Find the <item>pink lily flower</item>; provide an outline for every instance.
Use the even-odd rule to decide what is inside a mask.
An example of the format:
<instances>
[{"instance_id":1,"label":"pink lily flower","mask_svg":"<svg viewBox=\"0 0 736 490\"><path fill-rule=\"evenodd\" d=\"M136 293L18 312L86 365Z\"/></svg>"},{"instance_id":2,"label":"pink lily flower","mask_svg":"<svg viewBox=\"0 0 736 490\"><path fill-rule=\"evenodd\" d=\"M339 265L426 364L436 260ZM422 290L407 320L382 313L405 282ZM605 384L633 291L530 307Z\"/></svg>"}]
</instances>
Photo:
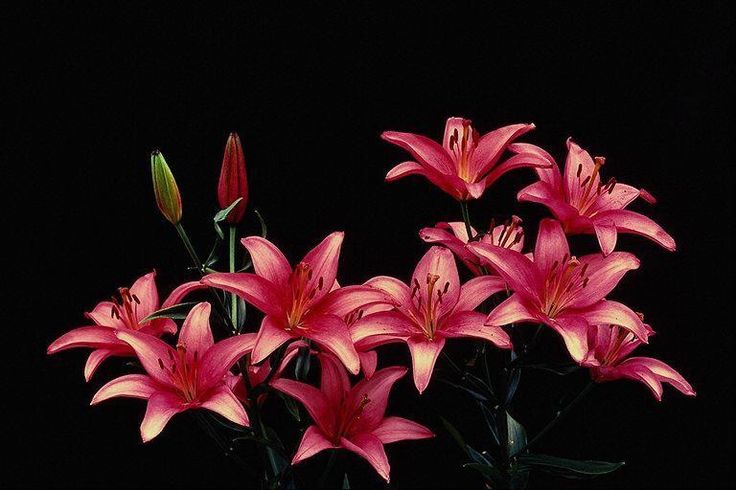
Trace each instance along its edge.
<instances>
[{"instance_id":1,"label":"pink lily flower","mask_svg":"<svg viewBox=\"0 0 736 490\"><path fill-rule=\"evenodd\" d=\"M253 389L265 382L270 375L270 382L280 378L287 367L297 357L300 348L305 347L307 344L303 342L294 342L289 344L280 363L274 368L270 359L258 365L254 365L251 361L250 356L245 356L245 363L248 380L248 385ZM235 375L226 376L226 382L238 399L246 405L246 408L250 407L249 393L244 382L242 373ZM268 392L260 394L257 398L257 403L261 406L267 397ZM274 369L276 369L275 373L271 374Z\"/></svg>"},{"instance_id":2,"label":"pink lily flower","mask_svg":"<svg viewBox=\"0 0 736 490\"><path fill-rule=\"evenodd\" d=\"M395 366L379 370L370 380L364 379L351 388L347 374L341 364L335 361L328 355L320 355L321 367L321 381L319 389L307 384L287 379L279 379L271 384L274 388L296 399L304 405L314 422L305 432L291 464L296 464L327 449L347 449L368 461L383 479L390 481L390 467L384 448L384 444L405 440L429 439L435 435L427 428L415 422L399 417L385 417L389 393L394 383L407 373L407 368Z\"/></svg>"},{"instance_id":3,"label":"pink lily flower","mask_svg":"<svg viewBox=\"0 0 736 490\"><path fill-rule=\"evenodd\" d=\"M600 170L606 160L602 157L591 158L590 154L568 138L567 142L568 153L563 176L553 158L545 151L533 145L527 144L513 144L509 149L527 155L535 155L540 164L544 161L550 165L546 168L535 167L540 181L530 185L520 191L517 196L519 201L536 202L545 205L562 224L567 234L595 233L604 256L609 254L615 249L618 233L632 233L646 237L668 250L674 251L676 247L674 239L652 220L641 214L624 209L639 196L652 205L657 201L645 189L637 189L629 185L617 183L613 177L604 183L601 179Z\"/></svg>"},{"instance_id":4,"label":"pink lily flower","mask_svg":"<svg viewBox=\"0 0 736 490\"><path fill-rule=\"evenodd\" d=\"M469 240L467 229L464 222L439 222L433 227L424 227L419 233L421 239L428 243L439 244L451 250L466 266L475 276L483 273L480 258L466 248ZM508 222L496 226L492 223L489 232L478 236L478 232L471 226L471 231L474 240L522 252L524 244L524 234L520 218L513 216Z\"/></svg>"},{"instance_id":5,"label":"pink lily flower","mask_svg":"<svg viewBox=\"0 0 736 490\"><path fill-rule=\"evenodd\" d=\"M684 394L690 396L697 395L692 387L676 370L659 360L647 357L629 357L627 356L642 343L631 332L616 325L596 325L590 327L589 333L590 351L588 357L595 360L590 367L590 373L593 380L599 383L626 378L641 382L650 389L656 399L660 402L663 394L662 382L666 382Z\"/></svg>"},{"instance_id":6,"label":"pink lily flower","mask_svg":"<svg viewBox=\"0 0 736 490\"><path fill-rule=\"evenodd\" d=\"M639 260L631 253L615 252L605 257L600 253L583 256L579 259L570 255L567 239L559 222L555 220L545 219L540 224L533 260L516 251L483 243L472 243L467 246L498 272L509 285L514 293L490 313L486 321L487 325L498 326L519 322L538 322L549 326L561 335L572 358L579 363L584 361L588 352L587 333L589 324L615 323L632 332L640 339L646 343L649 332L637 314L621 303L603 299L614 288L626 272L639 267Z\"/></svg>"},{"instance_id":7,"label":"pink lily flower","mask_svg":"<svg viewBox=\"0 0 736 490\"><path fill-rule=\"evenodd\" d=\"M206 288L199 281L187 282L176 288L160 306L159 297L155 282L155 270L139 278L131 288L119 288L120 300L114 298L110 301L103 301L97 304L93 310L85 314L95 325L79 327L68 332L57 339L47 348L47 354L52 354L69 349L78 348L94 348L88 359L84 371L85 380L89 381L97 369L106 358L113 356L135 356L134 352L126 343L119 340L114 333L119 330L133 330L156 336L160 336L166 333L172 334L176 333L177 327L173 320L165 318L143 321L148 316L157 310L178 304L184 296L196 290Z\"/></svg>"},{"instance_id":8,"label":"pink lily flower","mask_svg":"<svg viewBox=\"0 0 736 490\"><path fill-rule=\"evenodd\" d=\"M230 369L242 356L251 351L255 342L255 334L242 334L214 343L209 321L211 307L209 303L201 302L193 308L185 320L179 335L177 345L173 348L156 337L135 330L118 330L116 334L120 340L127 343L135 352L147 375L133 374L122 376L107 383L92 397L91 406L113 397L128 397L148 400L147 408L140 430L143 442L148 442L159 434L173 416L186 410L200 408L210 410L241 426L249 426L248 416L243 406L233 393L227 378L231 376Z\"/></svg>"},{"instance_id":9,"label":"pink lily flower","mask_svg":"<svg viewBox=\"0 0 736 490\"><path fill-rule=\"evenodd\" d=\"M374 278L367 283L390 294L398 306L390 311L377 312L364 317L354 324L352 331L353 340L362 349L367 349L391 342L404 342L408 345L412 359L415 386L421 394L428 386L436 360L443 348L447 338L472 337L487 340L501 348L511 348L511 340L503 328L484 325L485 315L473 310L492 294L505 289L505 281L499 276L482 276L474 278L461 286L454 256L448 249L436 246L429 249L417 265L409 285L391 277L383 276Z\"/></svg>"},{"instance_id":10,"label":"pink lily flower","mask_svg":"<svg viewBox=\"0 0 736 490\"><path fill-rule=\"evenodd\" d=\"M388 172L385 180L391 182L412 174L421 175L455 199L461 201L480 198L487 188L508 171L518 168L549 164L521 154L516 155L499 164L499 160L512 141L534 128L534 124L516 124L500 128L481 136L473 126L470 120L458 117L452 117L447 120L442 145L422 135L392 131L386 131L380 136L385 140L402 148L410 153L414 160L400 163Z\"/></svg>"},{"instance_id":11,"label":"pink lily flower","mask_svg":"<svg viewBox=\"0 0 736 490\"><path fill-rule=\"evenodd\" d=\"M299 262L293 270L280 250L270 242L260 237L248 237L242 240L252 259L255 273L217 273L209 275L202 279L203 283L235 294L265 313L252 355L253 361L256 365L290 339L307 338L336 355L353 374L357 374L360 367L359 358L342 315L364 304L384 298L385 294L373 288L362 286L339 287L336 282L339 255L344 233L336 232L328 236Z\"/></svg>"}]
</instances>

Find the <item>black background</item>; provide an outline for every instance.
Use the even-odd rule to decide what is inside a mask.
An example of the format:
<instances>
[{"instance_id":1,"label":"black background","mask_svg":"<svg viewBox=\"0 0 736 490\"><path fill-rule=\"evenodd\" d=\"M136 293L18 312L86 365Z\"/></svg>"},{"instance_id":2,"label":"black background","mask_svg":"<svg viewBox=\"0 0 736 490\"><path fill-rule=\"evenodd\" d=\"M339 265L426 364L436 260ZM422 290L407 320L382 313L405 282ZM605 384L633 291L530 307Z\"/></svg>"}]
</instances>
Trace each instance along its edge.
<instances>
[{"instance_id":1,"label":"black background","mask_svg":"<svg viewBox=\"0 0 736 490\"><path fill-rule=\"evenodd\" d=\"M207 3L207 7L52 3L5 11L3 78L12 82L3 94L4 247L3 364L4 484L96 486L249 486L236 466L218 454L186 417L176 418L161 436L143 447L137 430L145 404L128 399L87 407L94 390L123 368L110 360L88 385L82 379L83 355L80 351L45 357L45 348L56 336L84 322L81 312L154 267L164 292L186 278L186 256L170 226L156 211L150 186L148 152L160 147L175 172L184 198L184 222L201 252L210 244L219 164L227 131L238 130L244 142L253 203L267 218L270 237L294 260L336 228L347 231L339 277L342 283L359 282L379 273L407 278L426 246L417 237L418 228L446 219L460 219L457 203L416 177L385 185L384 173L407 155L378 139L384 129L414 131L439 139L447 116L466 115L484 132L509 123L534 121L538 129L523 139L545 146L561 161L567 135L608 160L605 174L651 191L660 201L654 209L637 203L676 237L679 251L673 255L640 238L624 237L619 244L642 258L642 269L630 274L612 296L641 310L659 333L647 350L681 370L699 393L694 400L668 389L661 405L638 383L613 383L599 389L540 445L539 450L563 456L627 461L627 467L611 476L583 484L538 476L532 486L654 487L711 486L728 482L733 460L733 263L731 255L733 226L733 10L724 2L556 2L522 5L343 2L330 5L262 2ZM476 475L459 467L460 453L437 424L436 411L455 420L481 449L483 442L464 397L436 382L419 398L407 378L397 386L389 411L429 423L441 434L435 441L390 445L393 487L479 485ZM531 172L521 170L504 178L470 209L478 225L514 212L524 217L531 237L544 209L515 203L514 193L533 179ZM585 377L535 376L522 380L519 415L533 433L551 416L549 399L580 387ZM354 485L380 486L381 482L361 459L345 456ZM306 480L319 473L326 459L323 454L296 470ZM409 360L404 348L386 351L396 363ZM243 233L257 230L251 214ZM551 351L558 348L555 336L547 336ZM575 242L591 249L592 237Z\"/></svg>"}]
</instances>

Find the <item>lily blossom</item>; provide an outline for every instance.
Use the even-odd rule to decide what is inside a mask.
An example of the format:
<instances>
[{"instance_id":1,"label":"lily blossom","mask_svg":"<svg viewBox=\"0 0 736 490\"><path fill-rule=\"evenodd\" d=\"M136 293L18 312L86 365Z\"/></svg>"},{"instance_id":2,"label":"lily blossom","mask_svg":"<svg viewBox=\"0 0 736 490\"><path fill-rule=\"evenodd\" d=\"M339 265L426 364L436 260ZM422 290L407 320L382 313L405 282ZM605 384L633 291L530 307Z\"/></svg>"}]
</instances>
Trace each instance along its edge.
<instances>
[{"instance_id":1,"label":"lily blossom","mask_svg":"<svg viewBox=\"0 0 736 490\"><path fill-rule=\"evenodd\" d=\"M287 347L284 355L278 365L274 367L270 359L258 365L254 365L251 361L250 356L246 355L244 360L248 383L244 384L242 372L236 375L232 375L226 378L226 382L238 399L241 400L248 408L250 405L249 394L247 388L254 389L265 382L269 378L269 383L281 377L288 366L297 356L302 348L308 345L303 342L292 342ZM257 402L260 406L267 397L267 392L260 394L257 398ZM275 368L275 373L271 373Z\"/></svg>"},{"instance_id":2,"label":"lily blossom","mask_svg":"<svg viewBox=\"0 0 736 490\"><path fill-rule=\"evenodd\" d=\"M628 357L631 352L642 343L631 332L616 325L596 325L590 327L589 332L590 351L588 358L596 360L590 367L591 378L598 383L627 378L641 382L650 389L656 399L661 402L663 392L662 383L666 382L684 394L690 396L696 395L691 385L673 368L661 361L647 357Z\"/></svg>"},{"instance_id":3,"label":"lily blossom","mask_svg":"<svg viewBox=\"0 0 736 490\"><path fill-rule=\"evenodd\" d=\"M119 340L114 333L119 330L127 330L138 331L159 337L165 333L174 334L178 328L172 319L162 318L144 321L145 318L161 308L167 308L180 302L182 298L193 291L206 288L199 281L187 282L176 288L160 306L158 292L155 282L155 270L141 277L129 288L119 288L119 299L113 297L111 301L103 301L97 304L93 310L84 315L94 324L76 328L56 339L47 349L47 354L53 354L64 350L76 348L94 348L88 359L84 371L85 380L89 381L102 362L110 356L135 356L134 352L126 343Z\"/></svg>"},{"instance_id":4,"label":"lily blossom","mask_svg":"<svg viewBox=\"0 0 736 490\"><path fill-rule=\"evenodd\" d=\"M519 201L537 202L546 206L563 225L568 234L595 233L604 256L609 254L615 249L618 233L632 233L646 237L668 250L674 251L676 247L674 239L652 220L644 215L624 209L639 196L652 205L657 201L646 190L619 183L612 178L604 182L601 178L600 171L605 162L603 157L591 158L590 154L568 138L567 143L568 153L563 176L552 157L542 149L530 144L513 144L510 149L523 155L535 155L540 164L535 170L541 180L519 191L517 197ZM545 168L540 167L543 162L550 164Z\"/></svg>"},{"instance_id":5,"label":"lily blossom","mask_svg":"<svg viewBox=\"0 0 736 490\"><path fill-rule=\"evenodd\" d=\"M211 274L202 279L203 283L235 294L265 313L252 355L254 364L260 363L280 346L292 338L305 338L310 339L339 358L352 373L357 374L360 367L359 358L342 315L362 305L385 298L385 293L366 286L339 287L336 281L339 254L344 235L341 231L328 236L302 259L293 270L280 250L270 242L260 237L254 236L245 238L241 241L251 256L255 273L219 273Z\"/></svg>"},{"instance_id":6,"label":"lily blossom","mask_svg":"<svg viewBox=\"0 0 736 490\"><path fill-rule=\"evenodd\" d=\"M415 422L399 417L385 417L389 393L394 383L406 374L407 369L403 367L389 367L377 371L371 379L363 379L351 388L347 373L341 364L328 355L322 354L320 358L321 370L321 381L319 389L307 384L287 379L279 379L271 384L274 388L294 398L303 404L314 422L305 432L291 464L296 464L327 449L347 449L368 461L383 479L390 480L390 467L383 445L398 441L430 438L435 435L427 428Z\"/></svg>"},{"instance_id":7,"label":"lily blossom","mask_svg":"<svg viewBox=\"0 0 736 490\"><path fill-rule=\"evenodd\" d=\"M466 245L471 241L476 240L482 243L486 243L511 249L520 252L524 249L524 233L519 216L513 216L509 221L496 226L491 222L490 232L480 235L473 227L469 227L473 236L469 239L466 225L462 222L439 222L433 227L426 227L420 230L419 234L421 239L428 243L437 244L444 246L452 251L468 268L475 276L483 273L480 259L473 253L467 249Z\"/></svg>"},{"instance_id":8,"label":"lily blossom","mask_svg":"<svg viewBox=\"0 0 736 490\"><path fill-rule=\"evenodd\" d=\"M600 253L583 256L579 259L570 255L567 239L559 222L546 218L540 224L533 260L517 251L482 243L470 243L468 247L503 277L514 293L490 313L486 321L486 325L499 326L517 322L536 322L548 325L561 335L572 358L579 363L584 361L588 352L587 339L588 326L603 323L615 323L632 332L645 343L650 333L637 314L621 303L603 299L607 294L614 289L625 273L639 267L639 260L631 253L615 252L605 257Z\"/></svg>"},{"instance_id":9,"label":"lily blossom","mask_svg":"<svg viewBox=\"0 0 736 490\"><path fill-rule=\"evenodd\" d=\"M396 145L409 152L414 160L398 164L386 174L385 180L391 182L412 174L421 175L455 199L461 201L480 198L487 188L508 171L518 168L549 164L519 153L500 163L501 157L511 142L534 128L534 124L516 124L500 128L481 136L470 120L459 117L452 117L447 120L442 145L424 136L405 132L387 131L381 135L382 139Z\"/></svg>"},{"instance_id":10,"label":"lily blossom","mask_svg":"<svg viewBox=\"0 0 736 490\"><path fill-rule=\"evenodd\" d=\"M211 307L209 303L201 302L192 309L185 320L179 335L177 345L173 348L156 337L134 330L119 330L116 334L120 340L127 343L135 352L147 375L133 374L122 376L107 383L93 396L92 405L114 397L128 397L148 400L147 410L140 428L142 440L148 442L159 434L173 416L186 410L200 408L210 410L241 426L249 426L248 416L243 406L233 393L227 378L231 376L230 369L241 357L252 350L255 342L255 334L242 334L214 343L209 321Z\"/></svg>"},{"instance_id":11,"label":"lily blossom","mask_svg":"<svg viewBox=\"0 0 736 490\"><path fill-rule=\"evenodd\" d=\"M473 310L492 294L505 289L505 281L499 276L482 276L474 278L461 286L455 260L451 251L445 248L436 246L430 248L417 265L409 285L391 277L383 276L377 277L366 283L391 295L397 306L390 311L377 312L363 317L353 325L352 334L354 342L364 349L372 348L387 343L401 341L408 345L412 359L415 386L421 394L428 386L436 360L443 348L447 338L472 337L487 340L501 348L511 348L511 340L503 328L484 325L485 315Z\"/></svg>"}]
</instances>

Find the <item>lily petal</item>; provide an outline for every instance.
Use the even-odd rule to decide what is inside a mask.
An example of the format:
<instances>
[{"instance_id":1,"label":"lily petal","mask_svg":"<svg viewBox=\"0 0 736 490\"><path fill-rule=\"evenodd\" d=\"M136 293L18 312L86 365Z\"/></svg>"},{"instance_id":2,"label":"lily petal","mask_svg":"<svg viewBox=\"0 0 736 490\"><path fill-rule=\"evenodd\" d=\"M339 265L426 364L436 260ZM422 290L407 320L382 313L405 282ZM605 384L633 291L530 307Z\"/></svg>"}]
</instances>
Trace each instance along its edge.
<instances>
[{"instance_id":1,"label":"lily petal","mask_svg":"<svg viewBox=\"0 0 736 490\"><path fill-rule=\"evenodd\" d=\"M311 339L321 345L323 348L332 353L342 362L351 373L356 374L360 371L360 361L347 326L342 319L334 315L321 315L315 318L310 316L305 322L305 328L304 337Z\"/></svg>"},{"instance_id":2,"label":"lily petal","mask_svg":"<svg viewBox=\"0 0 736 490\"><path fill-rule=\"evenodd\" d=\"M560 334L573 360L579 364L585 360L588 353L588 346L587 337L589 324L584 318L576 316L561 315L546 323Z\"/></svg>"},{"instance_id":3,"label":"lily petal","mask_svg":"<svg viewBox=\"0 0 736 490\"><path fill-rule=\"evenodd\" d=\"M279 286L258 275L250 273L215 273L205 276L202 280L203 283L209 286L221 289L239 296L260 310L268 315L278 315L283 313L285 293L283 289Z\"/></svg>"},{"instance_id":4,"label":"lily petal","mask_svg":"<svg viewBox=\"0 0 736 490\"><path fill-rule=\"evenodd\" d=\"M215 344L200 356L200 363L198 371L198 383L200 387L207 388L212 386L221 381L223 377L227 374L232 366L243 356L254 349L256 342L256 334L252 333L248 333L227 338Z\"/></svg>"},{"instance_id":5,"label":"lily petal","mask_svg":"<svg viewBox=\"0 0 736 490\"><path fill-rule=\"evenodd\" d=\"M255 273L276 285L286 285L292 272L288 261L281 251L271 242L261 237L256 236L252 236L241 239L241 244L247 249L251 257Z\"/></svg>"},{"instance_id":6,"label":"lily petal","mask_svg":"<svg viewBox=\"0 0 736 490\"><path fill-rule=\"evenodd\" d=\"M483 176L490 171L499 160L501 156L508 146L513 140L534 129L535 124L515 124L499 128L486 134L481 137L472 155L470 163L470 169L471 175L479 177Z\"/></svg>"},{"instance_id":7,"label":"lily petal","mask_svg":"<svg viewBox=\"0 0 736 490\"><path fill-rule=\"evenodd\" d=\"M334 232L329 235L305 256L302 261L310 266L310 277L307 281L306 289L315 291L312 301L315 303L331 290L336 278L341 247L344 237L344 232ZM324 286L320 289L320 282Z\"/></svg>"},{"instance_id":8,"label":"lily petal","mask_svg":"<svg viewBox=\"0 0 736 490\"><path fill-rule=\"evenodd\" d=\"M543 219L540 223L534 254L534 263L539 269L545 278L550 270L554 267L555 263L561 264L564 257L569 257L570 253L567 238L559 221L550 219Z\"/></svg>"},{"instance_id":9,"label":"lily petal","mask_svg":"<svg viewBox=\"0 0 736 490\"><path fill-rule=\"evenodd\" d=\"M370 379L376 371L378 357L376 350L363 351L365 352L357 351L360 359L361 369L365 378Z\"/></svg>"},{"instance_id":10,"label":"lily petal","mask_svg":"<svg viewBox=\"0 0 736 490\"><path fill-rule=\"evenodd\" d=\"M506 283L501 277L488 275L476 277L471 279L462 285L458 302L455 308L456 312L475 309L490 296L506 289Z\"/></svg>"},{"instance_id":11,"label":"lily petal","mask_svg":"<svg viewBox=\"0 0 736 490\"><path fill-rule=\"evenodd\" d=\"M190 311L184 321L178 340L178 345L184 346L186 350L186 357L189 363L194 361L195 353L199 356L203 355L214 343L209 321L211 309L210 303L202 302L194 306Z\"/></svg>"},{"instance_id":12,"label":"lily petal","mask_svg":"<svg viewBox=\"0 0 736 490\"><path fill-rule=\"evenodd\" d=\"M405 440L415 440L429 438L435 437L435 434L427 428L422 425L410 420L403 418L394 416L385 418L377 428L372 433L384 444Z\"/></svg>"},{"instance_id":13,"label":"lily petal","mask_svg":"<svg viewBox=\"0 0 736 490\"><path fill-rule=\"evenodd\" d=\"M154 380L165 385L172 385L171 377L169 372L160 368L160 361L165 360L172 359L178 356L170 346L158 338L147 334L130 330L121 330L116 333L117 337L122 341L126 343L134 350L144 369Z\"/></svg>"},{"instance_id":14,"label":"lily petal","mask_svg":"<svg viewBox=\"0 0 736 490\"><path fill-rule=\"evenodd\" d=\"M139 278L130 288L130 293L136 297L139 302L136 309L137 319L142 319L154 312L159 308L159 299L158 292L155 281L156 272L154 271Z\"/></svg>"},{"instance_id":15,"label":"lily petal","mask_svg":"<svg viewBox=\"0 0 736 490\"><path fill-rule=\"evenodd\" d=\"M94 405L111 398L120 397L125 397L143 399L148 399L154 393L160 389L153 379L148 376L140 374L129 374L117 378L110 381L97 391L89 404Z\"/></svg>"},{"instance_id":16,"label":"lily petal","mask_svg":"<svg viewBox=\"0 0 736 490\"><path fill-rule=\"evenodd\" d=\"M355 322L350 328L350 332L353 342L358 342L366 338L377 335L381 335L390 336L398 338L405 338L416 333L417 329L408 317L399 311L382 311L365 316Z\"/></svg>"},{"instance_id":17,"label":"lily petal","mask_svg":"<svg viewBox=\"0 0 736 490\"><path fill-rule=\"evenodd\" d=\"M532 310L518 293L514 293L491 311L484 324L499 327L503 325L520 322L533 322L538 321L538 314Z\"/></svg>"},{"instance_id":18,"label":"lily petal","mask_svg":"<svg viewBox=\"0 0 736 490\"><path fill-rule=\"evenodd\" d=\"M352 388L349 400L345 403L349 407L357 407L366 397L370 401L364 407L360 417L353 425L352 432L369 432L376 428L384 417L390 392L394 384L407 373L407 368L400 366L392 366L378 371L369 379L362 379Z\"/></svg>"},{"instance_id":19,"label":"lily petal","mask_svg":"<svg viewBox=\"0 0 736 490\"><path fill-rule=\"evenodd\" d=\"M432 246L418 262L412 277L411 286L420 288L416 294L426 300L430 295L436 295L438 291L442 291L442 300L437 309L436 316L441 316L451 311L457 303L460 295L460 280L454 257L451 251L443 247Z\"/></svg>"},{"instance_id":20,"label":"lily petal","mask_svg":"<svg viewBox=\"0 0 736 490\"><path fill-rule=\"evenodd\" d=\"M597 218L599 219L593 219L593 227L603 254L604 256L608 256L614 249L617 241L617 229L612 220Z\"/></svg>"},{"instance_id":21,"label":"lily petal","mask_svg":"<svg viewBox=\"0 0 736 490\"><path fill-rule=\"evenodd\" d=\"M236 424L246 427L250 425L248 416L243 406L227 385L223 384L209 391L206 399L202 401L200 407L216 413Z\"/></svg>"},{"instance_id":22,"label":"lily petal","mask_svg":"<svg viewBox=\"0 0 736 490\"><path fill-rule=\"evenodd\" d=\"M539 283L538 272L536 267L532 261L521 253L515 251L489 244L473 242L469 244L468 248L481 258L489 263L508 283L512 290L521 292L526 296L530 298L538 298Z\"/></svg>"},{"instance_id":23,"label":"lily petal","mask_svg":"<svg viewBox=\"0 0 736 490\"><path fill-rule=\"evenodd\" d=\"M291 462L292 465L296 464L315 455L324 450L335 448L335 447L324 435L316 425L311 425L306 430Z\"/></svg>"},{"instance_id":24,"label":"lily petal","mask_svg":"<svg viewBox=\"0 0 736 490\"><path fill-rule=\"evenodd\" d=\"M380 137L386 141L396 145L407 151L421 164L443 174L449 174L454 173L454 165L449 155L444 148L434 141L424 136L410 133L390 131L386 131Z\"/></svg>"},{"instance_id":25,"label":"lily petal","mask_svg":"<svg viewBox=\"0 0 736 490\"><path fill-rule=\"evenodd\" d=\"M339 406L347 396L350 390L350 382L346 371L340 360L333 355L328 353L319 353L321 373L320 380L320 390L327 398L332 406Z\"/></svg>"},{"instance_id":26,"label":"lily petal","mask_svg":"<svg viewBox=\"0 0 736 490\"><path fill-rule=\"evenodd\" d=\"M367 305L381 303L393 304L394 302L391 296L385 292L377 288L368 286L356 286L358 285L339 288L328 293L313 309L325 314L333 314L340 317L344 317L352 312L357 310Z\"/></svg>"},{"instance_id":27,"label":"lily petal","mask_svg":"<svg viewBox=\"0 0 736 490\"><path fill-rule=\"evenodd\" d=\"M647 385L658 400L661 401L662 393L662 389L661 382L664 381L670 384L679 391L688 396L695 396L695 392L690 384L675 370L670 366L663 362L656 359L645 357L633 357L624 361L615 368L621 376L640 381Z\"/></svg>"},{"instance_id":28,"label":"lily petal","mask_svg":"<svg viewBox=\"0 0 736 490\"><path fill-rule=\"evenodd\" d=\"M114 355L121 350L102 348L101 349L97 349L91 352L85 366L84 373L85 381L89 381L103 361L109 357Z\"/></svg>"},{"instance_id":29,"label":"lily petal","mask_svg":"<svg viewBox=\"0 0 736 490\"><path fill-rule=\"evenodd\" d=\"M613 210L603 212L598 215L602 220L604 218L613 221L620 232L636 234L648 238L669 251L676 251L676 245L675 240L656 223L648 217L632 211L626 210Z\"/></svg>"},{"instance_id":30,"label":"lily petal","mask_svg":"<svg viewBox=\"0 0 736 490\"><path fill-rule=\"evenodd\" d=\"M263 319L258 333L255 342L252 353L252 361L255 365L261 362L288 340L292 338L292 335L279 325L274 317L266 315Z\"/></svg>"},{"instance_id":31,"label":"lily petal","mask_svg":"<svg viewBox=\"0 0 736 490\"><path fill-rule=\"evenodd\" d=\"M47 354L53 354L65 350L75 348L102 348L121 345L118 339L115 335L115 329L101 326L87 326L74 329L66 333L51 343L47 349Z\"/></svg>"},{"instance_id":32,"label":"lily petal","mask_svg":"<svg viewBox=\"0 0 736 490\"><path fill-rule=\"evenodd\" d=\"M579 290L570 302L569 306L573 308L583 308L591 305L599 301L609 294L628 271L637 269L640 264L639 260L632 254L625 252L613 252L609 255L595 254L585 256L580 259L581 264L587 264L587 276L589 281L586 287Z\"/></svg>"},{"instance_id":33,"label":"lily petal","mask_svg":"<svg viewBox=\"0 0 736 490\"><path fill-rule=\"evenodd\" d=\"M302 403L311 417L323 432L327 434L331 434L335 431L333 414L330 409L330 405L326 396L318 389L310 385L292 380L280 378L271 382L271 387L288 395Z\"/></svg>"},{"instance_id":34,"label":"lily petal","mask_svg":"<svg viewBox=\"0 0 736 490\"><path fill-rule=\"evenodd\" d=\"M341 438L341 445L346 449L357 454L369 462L381 477L385 479L387 483L390 481L390 466L382 443L375 435L368 433L362 433L352 436L349 440L345 437Z\"/></svg>"},{"instance_id":35,"label":"lily petal","mask_svg":"<svg viewBox=\"0 0 736 490\"><path fill-rule=\"evenodd\" d=\"M511 340L507 333L501 328L496 326L485 325L486 315L482 313L470 311L463 311L452 314L446 321L446 325L441 330L442 334L448 337L470 337L479 338L491 342L500 348L508 349L512 348Z\"/></svg>"},{"instance_id":36,"label":"lily petal","mask_svg":"<svg viewBox=\"0 0 736 490\"><path fill-rule=\"evenodd\" d=\"M420 395L427 387L431 378L436 361L445 343L445 339L441 336L431 341L421 337L414 337L407 340L407 344L412 358L413 374L415 385Z\"/></svg>"},{"instance_id":37,"label":"lily petal","mask_svg":"<svg viewBox=\"0 0 736 490\"><path fill-rule=\"evenodd\" d=\"M163 391L159 391L151 395L149 399L145 415L142 423L140 427L141 436L144 443L150 441L162 431L170 419L175 415L185 410L186 406L183 400L173 393Z\"/></svg>"},{"instance_id":38,"label":"lily petal","mask_svg":"<svg viewBox=\"0 0 736 490\"><path fill-rule=\"evenodd\" d=\"M646 343L650 334L650 330L636 313L624 304L615 301L607 300L603 300L580 311L580 315L585 317L589 324L594 325L614 325L622 327L632 332L637 338Z\"/></svg>"}]
</instances>

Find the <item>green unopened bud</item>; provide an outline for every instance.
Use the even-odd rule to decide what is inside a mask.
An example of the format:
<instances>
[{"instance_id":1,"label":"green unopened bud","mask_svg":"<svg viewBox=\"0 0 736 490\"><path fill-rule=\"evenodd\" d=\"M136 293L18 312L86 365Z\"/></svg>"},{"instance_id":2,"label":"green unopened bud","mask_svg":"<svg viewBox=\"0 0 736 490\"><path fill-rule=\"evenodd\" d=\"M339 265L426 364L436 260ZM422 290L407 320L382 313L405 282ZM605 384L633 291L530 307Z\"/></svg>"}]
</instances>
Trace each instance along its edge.
<instances>
[{"instance_id":1,"label":"green unopened bud","mask_svg":"<svg viewBox=\"0 0 736 490\"><path fill-rule=\"evenodd\" d=\"M176 226L182 218L182 203L180 194L174 177L163 155L157 149L151 153L151 168L153 185L157 206L166 219Z\"/></svg>"}]
</instances>

